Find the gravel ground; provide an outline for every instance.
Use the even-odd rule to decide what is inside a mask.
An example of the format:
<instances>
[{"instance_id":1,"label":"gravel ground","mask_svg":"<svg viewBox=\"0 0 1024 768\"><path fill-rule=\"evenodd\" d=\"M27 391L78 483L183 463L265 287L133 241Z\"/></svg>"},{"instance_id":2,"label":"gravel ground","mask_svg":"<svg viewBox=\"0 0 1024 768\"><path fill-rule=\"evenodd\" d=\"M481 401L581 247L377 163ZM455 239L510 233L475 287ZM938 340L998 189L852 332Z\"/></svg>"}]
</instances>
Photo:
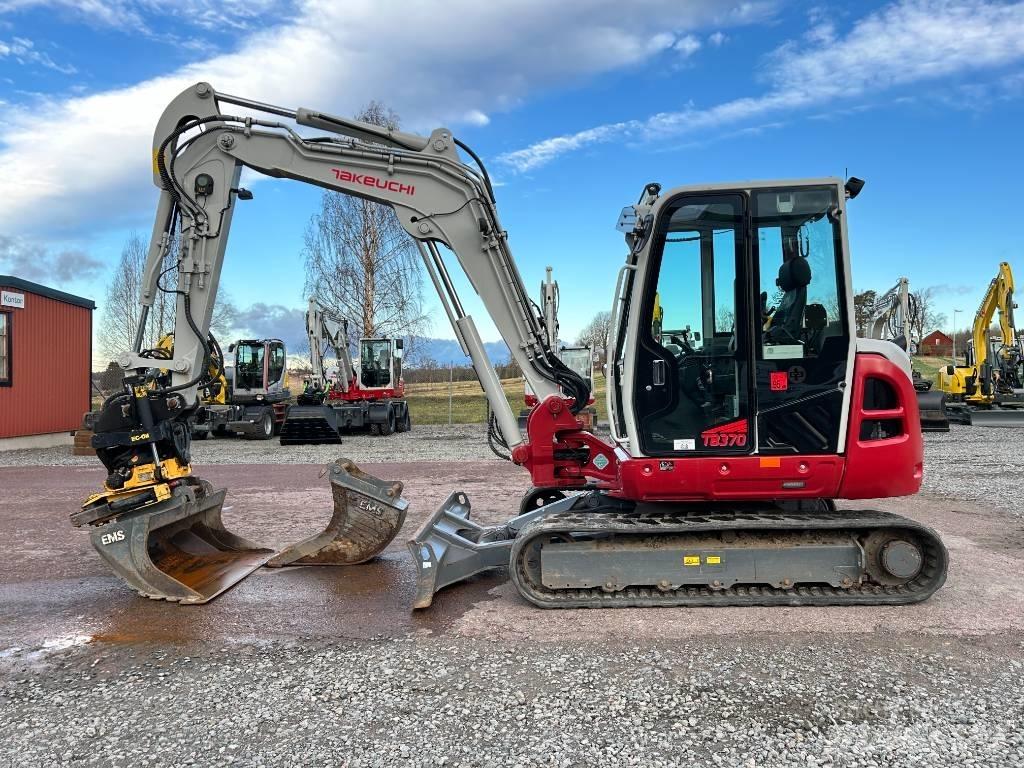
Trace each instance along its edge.
<instances>
[{"instance_id":1,"label":"gravel ground","mask_svg":"<svg viewBox=\"0 0 1024 768\"><path fill-rule=\"evenodd\" d=\"M266 441L227 438L193 441L193 457L195 465L275 463L288 464L327 464L342 455L364 462L411 461L449 461L497 459L487 446L485 425L480 424L443 426L416 426L410 433L396 434L385 437L362 434L344 435L342 445L315 445L281 446L277 439ZM90 456L72 456L70 447L62 447L8 451L0 451L0 466L25 466L44 465L67 466L97 466L97 458Z\"/></svg>"},{"instance_id":2,"label":"gravel ground","mask_svg":"<svg viewBox=\"0 0 1024 768\"><path fill-rule=\"evenodd\" d=\"M432 642L417 639L327 645L304 643L188 648L87 646L47 656L13 653L0 662L0 744L11 765L175 766L179 765L426 766L795 766L1010 766L1024 764L1023 645L950 649L905 638L830 642L797 638L741 644L727 638L672 646L519 646L468 641ZM847 656L854 651L862 661L852 676Z\"/></svg>"},{"instance_id":3,"label":"gravel ground","mask_svg":"<svg viewBox=\"0 0 1024 768\"><path fill-rule=\"evenodd\" d=\"M54 519L73 507L92 481L97 460L54 449L0 453L12 497L0 505L6 536L0 542L0 625L7 617L7 642L0 646L0 766L423 766L949 766L1024 766L1024 643L1017 594L1004 575L1021 572L1024 532L1019 448L1024 432L957 427L948 435L927 435L924 495L890 502L925 520L934 517L953 554L948 585L924 605L902 609L715 609L553 613L526 606L498 576L440 594L431 613L408 615L406 560L394 554L346 575L319 568L258 572L207 607L187 608L139 600L115 582L83 541L36 519L34 499L48 498ZM409 436L348 438L341 451L359 461L477 462L418 466L421 476L409 485L419 516L433 508L450 486L436 487L435 471L478 496L483 519L509 507L526 478L488 453L481 426L419 427ZM312 468L222 466L208 470L228 485L243 518L266 536L287 538L297 510L319 508L326 493ZM338 446L282 448L275 443L219 439L196 444L196 464L323 463L337 458ZM253 471L297 474L268 495L256 478L227 478ZM58 489L42 465L71 465Z\"/></svg>"},{"instance_id":4,"label":"gravel ground","mask_svg":"<svg viewBox=\"0 0 1024 768\"><path fill-rule=\"evenodd\" d=\"M497 460L487 446L484 425L418 426L410 433L385 437L357 434L345 436L342 446L280 446L277 441L255 441L236 439L213 439L193 442L195 465L271 463L294 464L323 464L343 455L360 462ZM1024 517L1024 475L1021 458L1024 454L1024 430L1009 428L983 428L953 425L950 433L925 434L926 464L922 491L929 494L995 505L1020 517ZM94 457L72 456L68 447L0 452L0 466L56 465L92 467L97 465Z\"/></svg>"},{"instance_id":5,"label":"gravel ground","mask_svg":"<svg viewBox=\"0 0 1024 768\"><path fill-rule=\"evenodd\" d=\"M973 427L953 424L950 433L925 433L925 468L922 492L943 497L972 501L998 507L1020 518L1024 518L1024 429L1008 427L996 428Z\"/></svg>"}]
</instances>

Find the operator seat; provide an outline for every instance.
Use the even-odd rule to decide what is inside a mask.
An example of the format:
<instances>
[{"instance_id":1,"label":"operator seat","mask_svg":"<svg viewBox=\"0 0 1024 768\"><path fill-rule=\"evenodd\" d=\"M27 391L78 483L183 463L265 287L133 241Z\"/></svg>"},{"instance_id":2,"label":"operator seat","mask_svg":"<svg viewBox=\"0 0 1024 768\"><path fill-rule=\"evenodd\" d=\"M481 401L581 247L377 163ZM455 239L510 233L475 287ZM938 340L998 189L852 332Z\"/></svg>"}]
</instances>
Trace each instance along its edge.
<instances>
[{"instance_id":1,"label":"operator seat","mask_svg":"<svg viewBox=\"0 0 1024 768\"><path fill-rule=\"evenodd\" d=\"M807 305L804 314L805 341L807 351L811 354L817 355L821 349L825 330L828 324L827 311L821 303L812 303Z\"/></svg>"},{"instance_id":2,"label":"operator seat","mask_svg":"<svg viewBox=\"0 0 1024 768\"><path fill-rule=\"evenodd\" d=\"M806 307L807 287L811 281L811 270L807 259L799 255L795 255L780 266L776 283L785 293L773 316L771 327L766 334L766 341L778 344L797 343L801 340L802 326Z\"/></svg>"}]
</instances>

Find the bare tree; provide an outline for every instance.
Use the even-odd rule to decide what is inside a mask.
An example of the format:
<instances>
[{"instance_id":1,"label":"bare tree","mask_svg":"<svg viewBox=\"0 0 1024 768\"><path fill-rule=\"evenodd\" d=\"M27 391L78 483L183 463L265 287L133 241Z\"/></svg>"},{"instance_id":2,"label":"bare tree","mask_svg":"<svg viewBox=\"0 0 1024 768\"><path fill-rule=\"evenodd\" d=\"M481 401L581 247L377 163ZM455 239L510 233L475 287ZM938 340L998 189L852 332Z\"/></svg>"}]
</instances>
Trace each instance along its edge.
<instances>
[{"instance_id":1,"label":"bare tree","mask_svg":"<svg viewBox=\"0 0 1024 768\"><path fill-rule=\"evenodd\" d=\"M319 211L310 218L304 238L304 253L307 293L335 312L349 319L353 341L360 336L416 336L425 329L427 321L422 304L422 269L417 248L388 206L335 192L324 192ZM355 117L360 120L394 129L398 127L398 115L375 100Z\"/></svg>"},{"instance_id":2,"label":"bare tree","mask_svg":"<svg viewBox=\"0 0 1024 768\"><path fill-rule=\"evenodd\" d=\"M581 331L577 338L577 344L590 346L594 352L598 352L601 365L606 362L607 339L611 329L611 313L607 311L602 311L597 313L587 326Z\"/></svg>"},{"instance_id":3,"label":"bare tree","mask_svg":"<svg viewBox=\"0 0 1024 768\"><path fill-rule=\"evenodd\" d=\"M106 299L103 305L97 340L100 354L110 361L133 347L142 312L140 300L142 279L147 255L146 244L137 232L132 232L126 241L107 289ZM143 340L145 347L154 347L164 334L173 332L176 314L179 249L176 241L165 254L157 293L149 313ZM224 339L232 332L238 311L226 290L221 286L212 317L211 332Z\"/></svg>"},{"instance_id":4,"label":"bare tree","mask_svg":"<svg viewBox=\"0 0 1024 768\"><path fill-rule=\"evenodd\" d=\"M938 312L936 308L936 289L932 287L911 291L911 313L910 322L912 334L916 339L922 339L931 331L944 325L947 317L942 313Z\"/></svg>"},{"instance_id":5,"label":"bare tree","mask_svg":"<svg viewBox=\"0 0 1024 768\"><path fill-rule=\"evenodd\" d=\"M146 259L146 247L138 234L132 231L123 247L112 277L108 285L97 337L99 352L108 360L114 359L121 353L132 348L141 316L141 306L139 302L142 274Z\"/></svg>"}]
</instances>

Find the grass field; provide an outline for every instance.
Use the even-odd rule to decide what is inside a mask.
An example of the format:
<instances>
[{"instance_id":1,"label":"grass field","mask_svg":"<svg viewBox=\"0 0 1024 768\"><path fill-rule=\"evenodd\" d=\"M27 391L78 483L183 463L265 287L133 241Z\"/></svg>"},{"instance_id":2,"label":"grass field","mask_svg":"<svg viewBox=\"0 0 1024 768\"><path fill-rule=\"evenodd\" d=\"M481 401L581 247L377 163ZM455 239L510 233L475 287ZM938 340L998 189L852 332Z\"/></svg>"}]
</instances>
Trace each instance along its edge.
<instances>
[{"instance_id":1,"label":"grass field","mask_svg":"<svg viewBox=\"0 0 1024 768\"><path fill-rule=\"evenodd\" d=\"M482 423L486 417L486 402L479 382L475 381L451 383L451 403L449 407L449 382L426 384L410 384L405 388L413 424L448 424L450 407L452 423ZM519 379L507 379L502 381L503 388L514 413L518 413L525 406L523 381ZM606 420L605 389L605 379L599 375L595 382L595 405L599 420Z\"/></svg>"}]
</instances>

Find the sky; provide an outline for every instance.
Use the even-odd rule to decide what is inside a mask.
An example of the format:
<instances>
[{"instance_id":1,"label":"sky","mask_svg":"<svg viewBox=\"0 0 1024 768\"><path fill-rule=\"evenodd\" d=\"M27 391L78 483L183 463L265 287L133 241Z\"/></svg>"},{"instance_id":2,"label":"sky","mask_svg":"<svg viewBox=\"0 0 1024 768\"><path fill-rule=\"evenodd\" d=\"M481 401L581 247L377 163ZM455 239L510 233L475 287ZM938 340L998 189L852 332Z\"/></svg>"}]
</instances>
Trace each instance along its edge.
<instances>
[{"instance_id":1,"label":"sky","mask_svg":"<svg viewBox=\"0 0 1024 768\"><path fill-rule=\"evenodd\" d=\"M120 249L133 230L149 237L157 195L150 173L151 136L163 107L181 91L201 79L224 92L282 105L351 116L374 98L398 112L405 130L424 133L444 124L482 157L496 183L499 212L522 276L534 295L549 264L561 286L561 336L571 340L596 312L607 308L626 248L614 225L622 207L635 201L647 181L670 186L741 180L856 175L868 184L849 209L854 288L884 291L905 274L914 289L932 287L946 326L968 324L1000 261L1009 260L1024 280L1024 234L1018 188L1024 166L1024 3L992 0L901 0L824 3L793 0L537 0L409 2L374 0L276 2L253 0L0 0L0 271L92 298L101 306ZM315 187L246 175L256 199L239 205L221 279L251 334L303 337L303 234L322 192ZM460 281L466 306L488 342L499 337L467 283ZM433 337L453 337L432 293Z\"/></svg>"}]
</instances>

